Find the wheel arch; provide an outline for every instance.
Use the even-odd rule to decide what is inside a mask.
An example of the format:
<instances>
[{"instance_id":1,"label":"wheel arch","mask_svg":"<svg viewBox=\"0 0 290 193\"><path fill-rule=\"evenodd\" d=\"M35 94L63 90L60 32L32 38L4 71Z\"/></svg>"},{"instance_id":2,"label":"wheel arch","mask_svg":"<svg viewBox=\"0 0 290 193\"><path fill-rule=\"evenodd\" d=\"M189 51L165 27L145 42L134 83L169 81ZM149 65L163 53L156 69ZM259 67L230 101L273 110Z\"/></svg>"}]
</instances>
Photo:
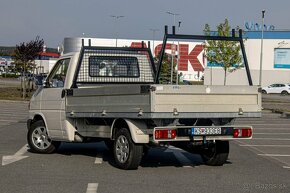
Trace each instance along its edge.
<instances>
[{"instance_id":1,"label":"wheel arch","mask_svg":"<svg viewBox=\"0 0 290 193\"><path fill-rule=\"evenodd\" d=\"M33 118L33 122L35 122L41 120L45 122L44 117L39 114L36 114Z\"/></svg>"},{"instance_id":2,"label":"wheel arch","mask_svg":"<svg viewBox=\"0 0 290 193\"><path fill-rule=\"evenodd\" d=\"M147 134L146 133L147 126L145 122L141 120L135 120L118 118L113 121L111 128L111 139L115 140L116 131L118 131L118 129L125 128L127 128L129 131L132 139L134 143L149 143L149 135Z\"/></svg>"},{"instance_id":3,"label":"wheel arch","mask_svg":"<svg viewBox=\"0 0 290 193\"><path fill-rule=\"evenodd\" d=\"M32 118L31 124L32 124L37 121L42 120L44 123L47 130L49 136L49 128L47 127L47 123L45 117L42 113L38 113L33 115L33 120Z\"/></svg>"}]
</instances>

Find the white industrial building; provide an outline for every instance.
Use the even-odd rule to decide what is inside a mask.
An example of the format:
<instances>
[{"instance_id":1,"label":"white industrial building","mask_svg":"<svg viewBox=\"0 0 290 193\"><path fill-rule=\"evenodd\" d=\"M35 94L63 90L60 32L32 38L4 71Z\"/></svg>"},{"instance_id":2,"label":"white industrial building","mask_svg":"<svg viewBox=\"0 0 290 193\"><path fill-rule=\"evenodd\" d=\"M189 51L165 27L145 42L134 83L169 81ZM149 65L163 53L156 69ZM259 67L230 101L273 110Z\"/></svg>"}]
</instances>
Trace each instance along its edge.
<instances>
[{"instance_id":1,"label":"white industrial building","mask_svg":"<svg viewBox=\"0 0 290 193\"><path fill-rule=\"evenodd\" d=\"M262 75L262 87L273 83L290 83L290 31L265 31L264 34L263 44ZM200 80L204 74L204 85L222 85L224 81L224 75L223 68L217 66L213 67L206 64L206 60L204 57L203 42L187 42L181 41L179 42L168 42L167 51L165 51L169 54L173 53L178 55L178 49L180 52L179 59L179 73L182 72L183 80L194 81ZM259 84L261 45L261 31L248 31L244 33L246 38L245 47L254 86ZM65 38L63 44L63 53L78 51L80 50L82 43L82 39L83 39L86 46L91 39L91 46L116 46L116 42L118 47L135 47L141 45L141 40L117 39L112 39L94 38ZM247 85L248 81L244 67L238 70L227 75L227 85ZM153 55L158 53L161 49L162 41L151 41L151 47ZM149 40L143 40L146 44ZM176 49L172 52L171 48Z\"/></svg>"},{"instance_id":2,"label":"white industrial building","mask_svg":"<svg viewBox=\"0 0 290 193\"><path fill-rule=\"evenodd\" d=\"M47 73L52 69L55 64L57 60L57 58L50 58L48 59L39 59L35 60L35 69L34 73L37 74Z\"/></svg>"},{"instance_id":3,"label":"white industrial building","mask_svg":"<svg viewBox=\"0 0 290 193\"><path fill-rule=\"evenodd\" d=\"M290 31L265 31L264 34L263 44L262 71L262 86L266 86L273 83L290 83ZM245 47L249 65L254 85L259 85L260 69L261 40L261 32L257 31L253 31L251 32L246 32L245 37L247 38L245 42ZM223 69L220 67L205 67L205 84L215 84L222 85L224 78ZM245 69L242 68L232 73L229 73L227 77L227 85L244 85L248 84Z\"/></svg>"}]
</instances>

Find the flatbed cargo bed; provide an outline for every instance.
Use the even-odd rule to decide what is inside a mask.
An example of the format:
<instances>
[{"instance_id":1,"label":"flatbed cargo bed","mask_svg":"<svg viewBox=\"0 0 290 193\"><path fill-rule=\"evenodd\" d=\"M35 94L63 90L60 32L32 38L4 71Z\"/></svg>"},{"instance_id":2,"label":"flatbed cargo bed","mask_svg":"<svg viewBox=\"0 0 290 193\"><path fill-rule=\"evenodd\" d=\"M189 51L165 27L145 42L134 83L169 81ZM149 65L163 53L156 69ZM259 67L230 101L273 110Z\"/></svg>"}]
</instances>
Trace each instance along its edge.
<instances>
[{"instance_id":1,"label":"flatbed cargo bed","mask_svg":"<svg viewBox=\"0 0 290 193\"><path fill-rule=\"evenodd\" d=\"M72 89L71 96L67 96L66 107L66 111L67 117L98 117L115 118L119 117L128 118L146 119L175 118L222 118L251 117L261 117L261 98L256 86L215 86L193 85L124 85L105 85L86 88L82 88Z\"/></svg>"}]
</instances>

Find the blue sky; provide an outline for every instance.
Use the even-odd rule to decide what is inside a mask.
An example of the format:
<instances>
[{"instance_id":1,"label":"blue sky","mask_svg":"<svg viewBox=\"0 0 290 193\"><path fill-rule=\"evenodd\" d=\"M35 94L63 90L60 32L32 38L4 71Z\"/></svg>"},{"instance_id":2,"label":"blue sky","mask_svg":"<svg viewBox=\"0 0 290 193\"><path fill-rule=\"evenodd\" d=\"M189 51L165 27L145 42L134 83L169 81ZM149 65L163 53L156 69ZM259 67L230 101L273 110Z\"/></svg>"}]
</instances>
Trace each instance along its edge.
<instances>
[{"instance_id":1,"label":"blue sky","mask_svg":"<svg viewBox=\"0 0 290 193\"><path fill-rule=\"evenodd\" d=\"M86 37L115 38L114 19L109 15L124 15L125 17L118 20L116 28L118 31L118 37L128 39L152 39L153 34L150 28L158 29L161 31L156 32L156 39L162 39L164 25L173 25L173 16L166 14L167 11L181 14L176 17L176 22L181 21L181 27L180 32L188 34L201 34L205 23L209 23L214 28L226 18L228 18L232 26L240 25L243 29L246 21L261 22L261 10L266 9L265 24L270 25L274 25L276 29L290 29L290 25L289 21L290 17L290 0L280 0L276 1L268 0L242 0L238 1L230 0L198 0L200 1L192 0L0 0L0 46L13 46L21 42L33 39L38 35L45 40L45 44L49 47L57 47L57 45L62 43L64 37L81 37L84 32Z\"/></svg>"}]
</instances>

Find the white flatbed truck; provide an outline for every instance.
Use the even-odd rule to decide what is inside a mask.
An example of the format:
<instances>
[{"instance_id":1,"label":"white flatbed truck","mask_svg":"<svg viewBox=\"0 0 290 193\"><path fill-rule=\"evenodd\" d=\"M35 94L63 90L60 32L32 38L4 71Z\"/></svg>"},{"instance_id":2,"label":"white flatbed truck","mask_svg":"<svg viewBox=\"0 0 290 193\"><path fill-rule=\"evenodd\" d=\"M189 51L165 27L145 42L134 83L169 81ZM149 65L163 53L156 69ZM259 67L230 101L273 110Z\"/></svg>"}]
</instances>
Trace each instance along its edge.
<instances>
[{"instance_id":1,"label":"white flatbed truck","mask_svg":"<svg viewBox=\"0 0 290 193\"><path fill-rule=\"evenodd\" d=\"M137 169L144 153L148 148L170 144L200 153L206 165L219 166L226 162L229 152L229 140L240 139L248 139L252 137L252 127L248 125L234 125L235 118L261 117L261 95L257 86L223 86L189 85L163 85L158 83L161 62L156 70L150 50L146 48L130 48L92 47L89 42L89 46L83 46L80 52L69 53L62 56L49 74L44 85L35 92L30 101L29 116L27 123L28 131L27 138L31 151L38 153L51 153L58 149L61 142L76 142L105 141L108 148L112 150L116 164L120 169ZM241 37L231 37L242 44ZM171 37L166 31L165 38ZM183 36L173 34L174 38ZM164 49L160 54L164 54ZM183 38L191 38L187 36Z\"/></svg>"}]
</instances>

